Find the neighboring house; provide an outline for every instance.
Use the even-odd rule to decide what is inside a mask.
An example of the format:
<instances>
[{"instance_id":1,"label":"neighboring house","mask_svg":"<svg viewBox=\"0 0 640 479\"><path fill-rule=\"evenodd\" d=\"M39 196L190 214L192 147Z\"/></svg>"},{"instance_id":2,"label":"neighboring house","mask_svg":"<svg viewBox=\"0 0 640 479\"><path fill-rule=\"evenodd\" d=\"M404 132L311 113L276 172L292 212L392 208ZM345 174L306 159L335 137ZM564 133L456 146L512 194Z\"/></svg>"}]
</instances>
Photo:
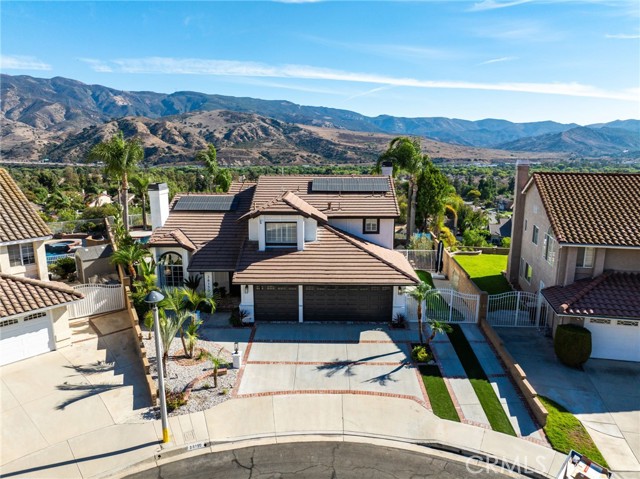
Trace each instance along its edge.
<instances>
[{"instance_id":1,"label":"neighboring house","mask_svg":"<svg viewBox=\"0 0 640 479\"><path fill-rule=\"evenodd\" d=\"M82 294L63 284L49 281L44 243L53 236L51 232L5 169L0 169L0 365L9 363L69 345L71 336L68 324L67 304L82 298Z\"/></svg>"},{"instance_id":2,"label":"neighboring house","mask_svg":"<svg viewBox=\"0 0 640 479\"><path fill-rule=\"evenodd\" d=\"M261 176L256 184L233 183L229 194L208 194L175 195L170 207L163 207L167 185L155 185L149 190L153 224L157 226L148 244L156 258L160 283L165 286L180 286L188 274L203 275L205 289L211 293L216 283L241 296L241 308L247 312L249 321L390 321L396 313L405 313L405 296L402 287L418 284L419 279L404 256L393 251L394 224L399 212L392 179L387 176Z\"/></svg>"},{"instance_id":3,"label":"neighboring house","mask_svg":"<svg viewBox=\"0 0 640 479\"><path fill-rule=\"evenodd\" d=\"M489 225L489 229L491 236L491 241L493 244L500 245L503 238L511 238L512 222L512 218L500 218L498 223Z\"/></svg>"},{"instance_id":4,"label":"neighboring house","mask_svg":"<svg viewBox=\"0 0 640 479\"><path fill-rule=\"evenodd\" d=\"M592 332L593 352L591 357L600 358L640 361L640 174L586 173L535 173L529 178L527 163L518 163L512 239L507 275L510 282L523 290L533 292L540 291L552 310L553 326L569 322L583 325Z\"/></svg>"}]
</instances>

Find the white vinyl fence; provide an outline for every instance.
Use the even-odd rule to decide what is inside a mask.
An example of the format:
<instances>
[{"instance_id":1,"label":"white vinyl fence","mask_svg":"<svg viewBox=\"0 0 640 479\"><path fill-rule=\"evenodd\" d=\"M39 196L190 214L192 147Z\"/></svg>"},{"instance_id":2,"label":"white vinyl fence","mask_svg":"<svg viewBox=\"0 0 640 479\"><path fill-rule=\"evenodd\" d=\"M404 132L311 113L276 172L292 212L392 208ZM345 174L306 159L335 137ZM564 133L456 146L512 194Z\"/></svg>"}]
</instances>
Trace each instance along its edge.
<instances>
[{"instance_id":1,"label":"white vinyl fence","mask_svg":"<svg viewBox=\"0 0 640 479\"><path fill-rule=\"evenodd\" d=\"M102 314L109 312L123 309L125 307L124 300L124 292L121 284L112 285L92 284L84 284L73 287L80 292L84 295L84 299L71 304L69 308L69 319L73 319Z\"/></svg>"},{"instance_id":2,"label":"white vinyl fence","mask_svg":"<svg viewBox=\"0 0 640 479\"><path fill-rule=\"evenodd\" d=\"M494 295L488 296L488 305L487 320L493 327L535 327L539 328L544 326L546 322L546 303L540 294L532 293L521 291L515 291Z\"/></svg>"},{"instance_id":3,"label":"white vinyl fence","mask_svg":"<svg viewBox=\"0 0 640 479\"><path fill-rule=\"evenodd\" d=\"M395 251L404 255L415 270L422 270L430 272L436 272L436 262L437 250L407 250L397 249Z\"/></svg>"},{"instance_id":4,"label":"white vinyl fence","mask_svg":"<svg viewBox=\"0 0 640 479\"><path fill-rule=\"evenodd\" d=\"M58 259L65 258L75 258L75 253L69 253L69 254L49 255L46 256L46 258L47 264L51 264L55 263Z\"/></svg>"},{"instance_id":5,"label":"white vinyl fence","mask_svg":"<svg viewBox=\"0 0 640 479\"><path fill-rule=\"evenodd\" d=\"M422 318L424 321L431 320L454 323L478 323L479 311L480 299L479 295L460 293L452 289L434 289L429 291L422 307ZM408 294L407 297L407 317L409 321L417 321L417 316L418 302Z\"/></svg>"}]
</instances>

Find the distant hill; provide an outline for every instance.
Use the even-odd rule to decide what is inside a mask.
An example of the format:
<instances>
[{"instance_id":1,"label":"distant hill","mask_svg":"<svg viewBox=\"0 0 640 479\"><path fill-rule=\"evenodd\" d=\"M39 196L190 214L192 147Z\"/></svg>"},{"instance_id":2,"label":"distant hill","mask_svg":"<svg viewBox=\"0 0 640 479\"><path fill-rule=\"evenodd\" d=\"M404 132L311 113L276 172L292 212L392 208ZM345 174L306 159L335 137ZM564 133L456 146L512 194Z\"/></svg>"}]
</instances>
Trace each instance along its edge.
<instances>
[{"instance_id":1,"label":"distant hill","mask_svg":"<svg viewBox=\"0 0 640 479\"><path fill-rule=\"evenodd\" d=\"M59 156L62 151L76 151L68 144L83 143L80 139L89 135L84 130L129 117L146 118L135 121L146 126L150 120L166 119L195 112L224 111L253 114L283 123L365 133L393 135L415 135L445 143L474 148L489 148L518 151L550 153L553 157L556 153L600 156L616 154L614 134L605 132L592 137L586 148L580 143L565 142L560 146L536 138L549 135L558 135L574 129L579 125L551 122L516 123L495 119L473 121L435 117L407 118L388 116L368 117L352 111L330 108L299 105L286 101L234 97L183 91L170 94L122 91L99 85L88 85L81 82L60 77L43 79L26 76L12 76L2 74L0 80L2 151L3 159L37 159L50 150L52 156ZM640 129L639 120L626 120L589 126L595 131L611 128L637 133ZM466 159L489 158L493 154L470 150L466 154ZM461 150L455 150L455 157L459 159ZM453 152L451 148L444 148L440 151ZM184 148L179 144L175 144L174 149ZM166 152L171 152L168 141Z\"/></svg>"}]
</instances>

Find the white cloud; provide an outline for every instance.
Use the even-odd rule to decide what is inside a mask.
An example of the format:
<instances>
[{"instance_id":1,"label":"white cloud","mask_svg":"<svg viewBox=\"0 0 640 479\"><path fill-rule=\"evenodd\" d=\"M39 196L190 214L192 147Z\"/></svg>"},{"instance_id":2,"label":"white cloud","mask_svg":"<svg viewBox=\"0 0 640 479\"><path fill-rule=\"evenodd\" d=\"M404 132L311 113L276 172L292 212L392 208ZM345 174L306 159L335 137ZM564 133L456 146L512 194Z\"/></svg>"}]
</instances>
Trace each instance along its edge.
<instances>
[{"instance_id":1,"label":"white cloud","mask_svg":"<svg viewBox=\"0 0 640 479\"><path fill-rule=\"evenodd\" d=\"M605 38L612 39L640 39L640 34L605 34Z\"/></svg>"},{"instance_id":2,"label":"white cloud","mask_svg":"<svg viewBox=\"0 0 640 479\"><path fill-rule=\"evenodd\" d=\"M88 64L94 71L102 73L110 73L114 71L107 63L97 59L87 58L78 58L78 60Z\"/></svg>"},{"instance_id":3,"label":"white cloud","mask_svg":"<svg viewBox=\"0 0 640 479\"><path fill-rule=\"evenodd\" d=\"M0 55L0 69L5 70L29 70L48 71L52 70L52 66L32 56L10 55Z\"/></svg>"},{"instance_id":4,"label":"white cloud","mask_svg":"<svg viewBox=\"0 0 640 479\"><path fill-rule=\"evenodd\" d=\"M145 58L130 58L114 60L108 63L114 64L113 71L131 74L173 74L279 78L294 79L334 81L403 87L434 89L449 89L503 91L611 99L629 101L637 101L637 92L633 90L612 91L578 83L530 83L508 82L486 83L440 80L426 80L404 77L394 77L372 73L352 72L317 67L306 65L271 65L254 62L186 58L149 57ZM97 66L101 68L107 63L102 62Z\"/></svg>"},{"instance_id":5,"label":"white cloud","mask_svg":"<svg viewBox=\"0 0 640 479\"><path fill-rule=\"evenodd\" d=\"M532 0L515 0L503 2L498 1L494 0L484 0L474 4L470 9L470 11L481 11L498 9L502 8L506 8L519 5L530 2Z\"/></svg>"},{"instance_id":6,"label":"white cloud","mask_svg":"<svg viewBox=\"0 0 640 479\"><path fill-rule=\"evenodd\" d=\"M421 46L388 43L386 44L347 42L342 42L330 39L314 36L302 36L303 39L325 46L347 50L360 52L388 57L396 58L424 60L425 59L444 59L451 58L456 55L452 52L444 49Z\"/></svg>"},{"instance_id":7,"label":"white cloud","mask_svg":"<svg viewBox=\"0 0 640 479\"><path fill-rule=\"evenodd\" d=\"M488 60L480 63L479 65L486 65L490 64L506 62L513 61L518 59L518 57L508 56L506 57L502 57Z\"/></svg>"}]
</instances>

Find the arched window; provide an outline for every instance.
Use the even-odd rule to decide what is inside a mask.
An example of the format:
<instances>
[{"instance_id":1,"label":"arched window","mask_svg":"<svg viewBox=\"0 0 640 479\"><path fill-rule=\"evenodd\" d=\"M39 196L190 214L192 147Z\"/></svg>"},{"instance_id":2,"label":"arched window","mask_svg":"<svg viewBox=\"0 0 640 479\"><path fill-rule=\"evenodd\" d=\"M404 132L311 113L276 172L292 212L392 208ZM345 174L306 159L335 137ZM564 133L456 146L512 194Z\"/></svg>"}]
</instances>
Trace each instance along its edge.
<instances>
[{"instance_id":1,"label":"arched window","mask_svg":"<svg viewBox=\"0 0 640 479\"><path fill-rule=\"evenodd\" d=\"M166 287L170 288L183 286L184 276L182 257L180 254L173 252L164 253L159 259L158 264L158 273L159 285L162 287Z\"/></svg>"}]
</instances>

